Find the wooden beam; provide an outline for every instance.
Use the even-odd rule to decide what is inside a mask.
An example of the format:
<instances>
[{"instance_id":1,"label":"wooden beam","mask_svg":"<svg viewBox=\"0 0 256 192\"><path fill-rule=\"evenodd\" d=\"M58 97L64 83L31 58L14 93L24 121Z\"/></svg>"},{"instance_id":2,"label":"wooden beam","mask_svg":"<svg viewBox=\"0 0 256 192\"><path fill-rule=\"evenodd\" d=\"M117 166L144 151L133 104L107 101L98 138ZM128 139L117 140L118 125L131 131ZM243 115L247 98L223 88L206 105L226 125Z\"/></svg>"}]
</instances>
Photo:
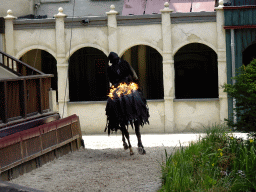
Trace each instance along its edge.
<instances>
[{"instance_id":1,"label":"wooden beam","mask_svg":"<svg viewBox=\"0 0 256 192\"><path fill-rule=\"evenodd\" d=\"M4 113L3 118L3 122L6 123L7 123L8 119L8 112L7 108L8 110L7 101L7 83L5 80L4 85L4 93L3 97L4 95L3 102L4 107L3 105L4 108L3 111Z\"/></svg>"},{"instance_id":2,"label":"wooden beam","mask_svg":"<svg viewBox=\"0 0 256 192\"><path fill-rule=\"evenodd\" d=\"M248 6L224 6L223 9L226 10L232 10L237 9L235 10L240 9L256 9L256 6L250 5Z\"/></svg>"},{"instance_id":3,"label":"wooden beam","mask_svg":"<svg viewBox=\"0 0 256 192\"><path fill-rule=\"evenodd\" d=\"M256 28L256 25L243 25L239 26L224 26L224 29L243 29Z\"/></svg>"}]
</instances>

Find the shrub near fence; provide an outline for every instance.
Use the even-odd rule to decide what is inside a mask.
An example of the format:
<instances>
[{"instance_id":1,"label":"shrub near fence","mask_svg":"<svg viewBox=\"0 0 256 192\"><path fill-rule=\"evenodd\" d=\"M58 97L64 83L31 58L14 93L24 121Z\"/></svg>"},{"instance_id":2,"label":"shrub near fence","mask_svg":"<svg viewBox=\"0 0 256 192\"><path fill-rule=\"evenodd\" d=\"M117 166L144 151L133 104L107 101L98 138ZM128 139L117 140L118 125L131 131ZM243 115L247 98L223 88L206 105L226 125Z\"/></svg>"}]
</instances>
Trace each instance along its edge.
<instances>
[{"instance_id":1,"label":"shrub near fence","mask_svg":"<svg viewBox=\"0 0 256 192\"><path fill-rule=\"evenodd\" d=\"M79 118L77 115L73 115L66 118L58 120L33 128L9 135L5 137L0 139L0 173L3 180L9 180L16 177L37 167L59 156L66 154L70 151L74 151L79 149L82 144L82 137L80 127Z\"/></svg>"}]
</instances>

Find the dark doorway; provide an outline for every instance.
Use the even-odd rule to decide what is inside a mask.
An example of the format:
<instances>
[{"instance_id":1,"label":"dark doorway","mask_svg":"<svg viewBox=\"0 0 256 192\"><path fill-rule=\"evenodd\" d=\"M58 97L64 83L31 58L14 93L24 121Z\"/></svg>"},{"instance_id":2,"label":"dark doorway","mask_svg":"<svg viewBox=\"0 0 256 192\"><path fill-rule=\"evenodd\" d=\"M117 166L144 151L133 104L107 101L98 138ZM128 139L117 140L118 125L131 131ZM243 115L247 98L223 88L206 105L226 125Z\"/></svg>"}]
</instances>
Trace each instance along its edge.
<instances>
[{"instance_id":1,"label":"dark doorway","mask_svg":"<svg viewBox=\"0 0 256 192\"><path fill-rule=\"evenodd\" d=\"M256 59L256 43L255 43L251 45L246 48L243 52L243 63L244 65L248 65L253 59Z\"/></svg>"},{"instance_id":2,"label":"dark doorway","mask_svg":"<svg viewBox=\"0 0 256 192\"><path fill-rule=\"evenodd\" d=\"M217 59L217 55L212 49L205 45L197 43L193 43L187 45L183 47L176 53L174 57L175 77L175 95L176 99L180 99L213 98L218 98L218 76Z\"/></svg>"},{"instance_id":3,"label":"dark doorway","mask_svg":"<svg viewBox=\"0 0 256 192\"><path fill-rule=\"evenodd\" d=\"M144 90L142 90L145 98L148 99L163 99L164 95L163 80L163 70L162 57L160 53L158 51L151 47L143 45L137 45L127 50L122 58L127 60L131 65L133 67L139 78L139 82L140 88ZM140 66L143 65L145 66Z\"/></svg>"},{"instance_id":4,"label":"dark doorway","mask_svg":"<svg viewBox=\"0 0 256 192\"><path fill-rule=\"evenodd\" d=\"M69 95L70 101L99 101L106 100L108 92L109 84L106 73L107 63L107 56L101 51L94 48L88 47L86 48L82 48L77 51L71 56L69 64Z\"/></svg>"}]
</instances>

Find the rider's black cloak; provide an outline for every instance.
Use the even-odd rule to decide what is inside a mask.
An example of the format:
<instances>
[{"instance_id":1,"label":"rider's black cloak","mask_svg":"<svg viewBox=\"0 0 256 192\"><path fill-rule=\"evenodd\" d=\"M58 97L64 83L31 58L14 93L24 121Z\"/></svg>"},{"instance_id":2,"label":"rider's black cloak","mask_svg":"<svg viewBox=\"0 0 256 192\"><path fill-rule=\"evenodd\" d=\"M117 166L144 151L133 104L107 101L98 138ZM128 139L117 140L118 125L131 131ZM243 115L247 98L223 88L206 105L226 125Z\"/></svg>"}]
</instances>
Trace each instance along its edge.
<instances>
[{"instance_id":1,"label":"rider's black cloak","mask_svg":"<svg viewBox=\"0 0 256 192\"><path fill-rule=\"evenodd\" d=\"M114 89L112 97L108 97L107 102L106 108L107 122L105 132L108 128L108 134L110 134L110 131L116 131L122 128L128 128L128 125L134 126L135 120L142 127L145 123L149 123L148 119L149 117L149 112L146 100L143 96L140 89L134 90L129 94L126 94L128 90L121 90L122 94L118 97L118 90L120 93L120 88L116 88L122 83L130 84L137 81L137 76L135 72L127 61L120 59L116 53L111 52L108 57L112 65L107 68L108 77L111 83L116 89Z\"/></svg>"}]
</instances>

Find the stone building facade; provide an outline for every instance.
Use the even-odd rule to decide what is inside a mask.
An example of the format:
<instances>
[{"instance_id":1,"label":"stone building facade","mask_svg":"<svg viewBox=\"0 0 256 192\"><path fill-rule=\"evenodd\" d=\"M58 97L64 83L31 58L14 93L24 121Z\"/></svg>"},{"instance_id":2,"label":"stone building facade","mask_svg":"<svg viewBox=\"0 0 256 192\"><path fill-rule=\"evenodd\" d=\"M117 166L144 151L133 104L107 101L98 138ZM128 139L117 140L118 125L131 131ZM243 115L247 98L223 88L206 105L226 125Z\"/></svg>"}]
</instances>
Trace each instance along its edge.
<instances>
[{"instance_id":1,"label":"stone building facade","mask_svg":"<svg viewBox=\"0 0 256 192\"><path fill-rule=\"evenodd\" d=\"M80 118L81 129L86 134L103 133L106 122L105 109L107 92L109 85L105 72L107 64L106 59L110 51L114 51L131 63L140 78L139 82L147 99L150 113L150 125L145 125L141 133L169 133L201 131L206 126L223 122L228 115L227 95L221 87L227 80L226 51L223 4L216 7L214 12L182 13L173 13L166 2L160 14L131 16L119 16L113 4L105 16L98 17L68 18L62 8L58 9L59 13L55 14L53 18L34 20L17 20L10 10L5 18L5 32L3 36L3 50L29 64L45 72L55 74L52 84L53 89L57 92L57 99L53 98L56 108L63 117L76 113Z\"/></svg>"}]
</instances>

